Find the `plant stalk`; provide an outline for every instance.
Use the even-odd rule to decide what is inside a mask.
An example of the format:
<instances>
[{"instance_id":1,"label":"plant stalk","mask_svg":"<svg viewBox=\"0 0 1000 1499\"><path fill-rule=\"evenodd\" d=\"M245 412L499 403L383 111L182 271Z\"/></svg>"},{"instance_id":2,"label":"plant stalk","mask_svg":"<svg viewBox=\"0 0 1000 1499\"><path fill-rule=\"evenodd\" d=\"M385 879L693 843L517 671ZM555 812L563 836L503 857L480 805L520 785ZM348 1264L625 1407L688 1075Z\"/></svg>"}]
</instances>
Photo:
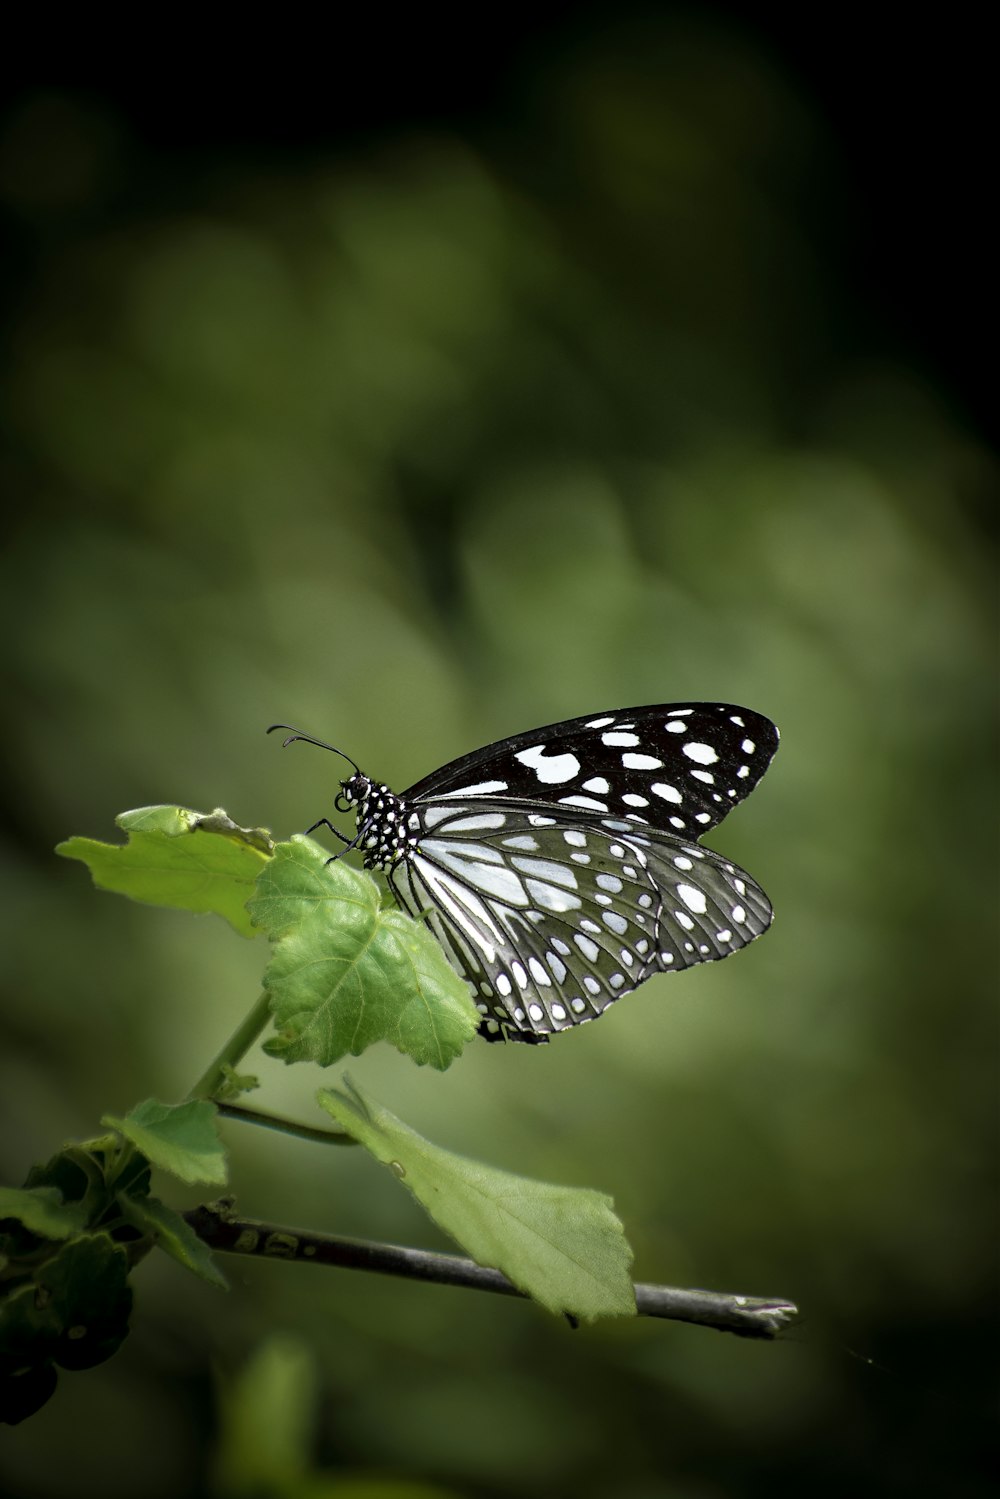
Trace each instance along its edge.
<instances>
[{"instance_id":1,"label":"plant stalk","mask_svg":"<svg viewBox=\"0 0 1000 1499\"><path fill-rule=\"evenodd\" d=\"M522 1293L502 1273L461 1256L307 1231L237 1217L230 1201L198 1206L182 1215L209 1248L240 1255L338 1266L521 1297ZM635 1283L637 1314L692 1323L750 1338L774 1340L799 1319L795 1303L779 1297L765 1298L649 1284Z\"/></svg>"},{"instance_id":2,"label":"plant stalk","mask_svg":"<svg viewBox=\"0 0 1000 1499\"><path fill-rule=\"evenodd\" d=\"M270 1000L266 991L262 991L256 1002L188 1093L187 1099L210 1099L225 1080L225 1067L235 1068L264 1030L270 1018Z\"/></svg>"}]
</instances>

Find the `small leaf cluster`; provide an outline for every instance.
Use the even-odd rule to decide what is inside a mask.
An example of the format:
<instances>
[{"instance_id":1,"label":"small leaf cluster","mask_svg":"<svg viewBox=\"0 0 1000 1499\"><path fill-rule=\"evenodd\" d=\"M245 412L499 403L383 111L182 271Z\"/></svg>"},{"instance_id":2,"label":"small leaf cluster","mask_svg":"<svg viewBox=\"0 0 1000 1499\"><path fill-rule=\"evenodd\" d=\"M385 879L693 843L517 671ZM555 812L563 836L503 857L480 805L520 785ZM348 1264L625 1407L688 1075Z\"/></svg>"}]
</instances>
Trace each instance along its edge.
<instances>
[{"instance_id":1,"label":"small leaf cluster","mask_svg":"<svg viewBox=\"0 0 1000 1499\"><path fill-rule=\"evenodd\" d=\"M57 853L86 863L97 887L146 903L220 916L241 936L267 935L271 952L263 978L264 997L228 1049L180 1104L147 1099L122 1117L107 1115L101 1122L110 1133L87 1144L69 1146L15 1189L0 1189L0 1418L18 1422L45 1403L55 1387L58 1369L81 1369L108 1359L127 1334L132 1299L128 1274L156 1246L219 1289L227 1284L208 1247L184 1216L150 1193L153 1167L189 1185L225 1186L227 1170L216 1108L257 1086L257 1079L235 1070L246 1049L269 1022L265 1051L289 1064L306 1060L326 1067L384 1040L419 1064L445 1070L476 1034L480 1017L463 984L426 928L384 901L373 878L336 861L307 836L276 844L265 830L241 828L221 809L206 815L170 805L125 813L117 819L128 840L116 846L77 836L60 845ZM345 1078L342 1087L322 1091L318 1102L338 1125L338 1138L356 1141L409 1190L437 1225L481 1264L501 1270L516 1287L551 1311L578 1320L635 1314L629 1247L609 1198L600 1193L537 1182L455 1155L426 1141Z\"/></svg>"},{"instance_id":2,"label":"small leaf cluster","mask_svg":"<svg viewBox=\"0 0 1000 1499\"><path fill-rule=\"evenodd\" d=\"M480 1018L464 986L429 931L389 904L372 877L339 861L330 865L326 851L306 836L275 844L265 830L241 828L220 809L205 815L170 805L124 813L115 820L129 837L123 846L75 836L58 846L57 853L86 863L97 886L138 901L222 917L243 937L264 933L274 945L264 978L276 1031L265 1050L287 1062L312 1061L327 1066L385 1040L420 1064L444 1070L475 1035Z\"/></svg>"},{"instance_id":3,"label":"small leaf cluster","mask_svg":"<svg viewBox=\"0 0 1000 1499\"><path fill-rule=\"evenodd\" d=\"M128 1332L132 1301L128 1274L155 1244L219 1288L227 1285L212 1256L181 1215L151 1194L151 1164L161 1166L188 1181L225 1180L225 1161L215 1132L214 1107L206 1102L172 1107L149 1100L121 1120L105 1119L115 1132L89 1143L69 1146L43 1166L33 1166L21 1188L0 1188L0 1418L9 1424L23 1420L47 1401L57 1385L57 1369L78 1370L98 1365L116 1352Z\"/></svg>"}]
</instances>

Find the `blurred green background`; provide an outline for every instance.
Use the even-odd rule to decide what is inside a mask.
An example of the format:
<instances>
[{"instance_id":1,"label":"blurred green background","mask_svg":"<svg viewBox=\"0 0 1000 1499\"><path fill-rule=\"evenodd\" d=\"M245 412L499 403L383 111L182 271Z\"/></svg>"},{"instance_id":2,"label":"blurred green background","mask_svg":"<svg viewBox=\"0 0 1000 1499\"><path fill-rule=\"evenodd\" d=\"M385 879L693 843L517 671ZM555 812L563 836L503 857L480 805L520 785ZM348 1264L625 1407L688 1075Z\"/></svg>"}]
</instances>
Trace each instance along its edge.
<instances>
[{"instance_id":1,"label":"blurred green background","mask_svg":"<svg viewBox=\"0 0 1000 1499\"><path fill-rule=\"evenodd\" d=\"M986 501L996 477L939 343L904 327L888 261L820 92L759 35L664 7L630 28L590 19L511 42L476 96L418 106L417 88L381 114L345 52L297 135L273 94L191 117L180 80L176 101L69 86L25 87L0 130L0 198L13 252L4 399L6 520L0 598L7 663L3 847L5 945L0 1082L3 1180L146 1096L180 1097L256 996L264 952L222 926L101 896L51 849L72 832L113 839L117 811L158 801L213 808L286 837L330 810L339 767L303 745L285 752L262 729L278 718L332 739L396 788L488 740L580 712L658 700L729 699L773 716L784 745L761 789L711 840L760 879L778 912L771 934L731 962L652 981L601 1020L542 1048L475 1046L443 1077L380 1047L351 1065L359 1082L434 1141L517 1171L612 1192L637 1252L637 1278L794 1297L806 1322L787 1342L768 1347L666 1323L610 1324L575 1333L530 1305L332 1270L232 1262L227 1297L152 1259L139 1271L133 1335L111 1364L62 1379L55 1399L0 1446L0 1487L25 1498L221 1493L674 1499L791 1493L981 1494L995 1369L994 1154L996 1094L992 578ZM227 1125L241 1209L291 1224L431 1246L442 1242L399 1185L360 1153L333 1152ZM263 1106L314 1121L313 1092L330 1075L255 1058Z\"/></svg>"}]
</instances>

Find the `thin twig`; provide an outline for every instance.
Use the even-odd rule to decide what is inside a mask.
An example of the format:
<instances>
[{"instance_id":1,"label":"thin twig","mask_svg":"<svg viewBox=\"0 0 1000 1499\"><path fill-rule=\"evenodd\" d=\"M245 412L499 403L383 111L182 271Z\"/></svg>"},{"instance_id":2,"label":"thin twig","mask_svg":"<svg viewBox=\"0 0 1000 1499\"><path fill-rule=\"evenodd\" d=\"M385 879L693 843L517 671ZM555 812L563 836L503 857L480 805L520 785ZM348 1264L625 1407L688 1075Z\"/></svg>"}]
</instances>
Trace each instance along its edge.
<instances>
[{"instance_id":1,"label":"thin twig","mask_svg":"<svg viewBox=\"0 0 1000 1499\"><path fill-rule=\"evenodd\" d=\"M231 1216L231 1206L224 1202L196 1207L183 1215L205 1244L219 1251L258 1257L332 1265L521 1297L522 1293L501 1273L460 1256L306 1231ZM782 1298L765 1298L639 1283L634 1286L638 1314L697 1324L751 1338L775 1339L799 1318L796 1305Z\"/></svg>"},{"instance_id":2,"label":"thin twig","mask_svg":"<svg viewBox=\"0 0 1000 1499\"><path fill-rule=\"evenodd\" d=\"M220 1115L242 1122L266 1128L315 1143L342 1145L356 1145L357 1141L345 1131L311 1126L288 1120L227 1102L216 1101L216 1107Z\"/></svg>"}]
</instances>

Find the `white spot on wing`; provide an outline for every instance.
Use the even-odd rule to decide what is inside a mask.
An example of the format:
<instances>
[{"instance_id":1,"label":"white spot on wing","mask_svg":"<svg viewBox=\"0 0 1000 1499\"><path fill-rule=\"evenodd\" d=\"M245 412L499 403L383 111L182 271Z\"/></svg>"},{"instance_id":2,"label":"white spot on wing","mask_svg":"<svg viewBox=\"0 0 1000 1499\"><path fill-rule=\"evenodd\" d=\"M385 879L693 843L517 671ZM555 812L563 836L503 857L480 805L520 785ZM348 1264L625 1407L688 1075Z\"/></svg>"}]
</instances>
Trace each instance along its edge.
<instances>
[{"instance_id":1,"label":"white spot on wing","mask_svg":"<svg viewBox=\"0 0 1000 1499\"><path fill-rule=\"evenodd\" d=\"M467 796L482 796L497 792L505 792L508 788L508 782L496 780L479 783L451 791L437 794L436 799L451 798L459 798Z\"/></svg>"},{"instance_id":2,"label":"white spot on wing","mask_svg":"<svg viewBox=\"0 0 1000 1499\"><path fill-rule=\"evenodd\" d=\"M630 747L638 746L641 742L640 737L634 733L610 730L602 734L602 742L607 746Z\"/></svg>"},{"instance_id":3,"label":"white spot on wing","mask_svg":"<svg viewBox=\"0 0 1000 1499\"><path fill-rule=\"evenodd\" d=\"M644 807L649 805L648 799L636 793L624 793L622 799L626 804L637 807Z\"/></svg>"},{"instance_id":4,"label":"white spot on wing","mask_svg":"<svg viewBox=\"0 0 1000 1499\"><path fill-rule=\"evenodd\" d=\"M679 805L683 805L683 796L674 786L658 782L652 784L650 788L654 794L666 801Z\"/></svg>"},{"instance_id":5,"label":"white spot on wing","mask_svg":"<svg viewBox=\"0 0 1000 1499\"><path fill-rule=\"evenodd\" d=\"M606 813L608 809L606 804L599 802L592 798L583 796L566 796L559 799L560 803L564 805L596 810Z\"/></svg>"},{"instance_id":6,"label":"white spot on wing","mask_svg":"<svg viewBox=\"0 0 1000 1499\"><path fill-rule=\"evenodd\" d=\"M639 753L625 752L621 758L623 767L627 769L645 770L662 768L662 761L650 755Z\"/></svg>"},{"instance_id":7,"label":"white spot on wing","mask_svg":"<svg viewBox=\"0 0 1000 1499\"><path fill-rule=\"evenodd\" d=\"M457 857L453 851L454 845L450 846L443 841L425 840L420 849L425 860L430 860L457 875L463 882L488 895L517 906L527 906L528 900L521 882L513 871L499 864Z\"/></svg>"},{"instance_id":8,"label":"white spot on wing","mask_svg":"<svg viewBox=\"0 0 1000 1499\"><path fill-rule=\"evenodd\" d=\"M582 903L579 897L558 886L529 878L525 882L528 892L538 905L555 912L564 912L579 908Z\"/></svg>"},{"instance_id":9,"label":"white spot on wing","mask_svg":"<svg viewBox=\"0 0 1000 1499\"><path fill-rule=\"evenodd\" d=\"M689 758L702 765L710 765L718 761L719 757L715 749L711 746L702 742L695 741L685 744L682 748L682 752Z\"/></svg>"},{"instance_id":10,"label":"white spot on wing","mask_svg":"<svg viewBox=\"0 0 1000 1499\"><path fill-rule=\"evenodd\" d=\"M583 783L583 789L601 795L606 795L610 789L609 782L603 777L594 777Z\"/></svg>"},{"instance_id":11,"label":"white spot on wing","mask_svg":"<svg viewBox=\"0 0 1000 1499\"><path fill-rule=\"evenodd\" d=\"M532 956L528 962L529 969L537 984L544 986L551 986L551 979L548 973L542 964L536 957Z\"/></svg>"},{"instance_id":12,"label":"white spot on wing","mask_svg":"<svg viewBox=\"0 0 1000 1499\"><path fill-rule=\"evenodd\" d=\"M706 895L697 888L687 884L677 884L677 892L689 909L699 914L705 914L707 907Z\"/></svg>"},{"instance_id":13,"label":"white spot on wing","mask_svg":"<svg viewBox=\"0 0 1000 1499\"><path fill-rule=\"evenodd\" d=\"M613 716L607 716L587 722L586 727L594 729L602 728L614 722Z\"/></svg>"},{"instance_id":14,"label":"white spot on wing","mask_svg":"<svg viewBox=\"0 0 1000 1499\"><path fill-rule=\"evenodd\" d=\"M453 815L453 809L446 806L429 806L423 812L423 823L426 830L430 830L443 820Z\"/></svg>"},{"instance_id":15,"label":"white spot on wing","mask_svg":"<svg viewBox=\"0 0 1000 1499\"><path fill-rule=\"evenodd\" d=\"M521 873L561 885L571 889L579 888L575 872L566 865L549 860L532 858L521 855L514 855L510 861Z\"/></svg>"},{"instance_id":16,"label":"white spot on wing","mask_svg":"<svg viewBox=\"0 0 1000 1499\"><path fill-rule=\"evenodd\" d=\"M553 952L547 952L545 955L546 961L557 983L561 985L566 976L567 970L565 965L557 955Z\"/></svg>"},{"instance_id":17,"label":"white spot on wing","mask_svg":"<svg viewBox=\"0 0 1000 1499\"><path fill-rule=\"evenodd\" d=\"M546 757L545 745L535 745L516 753L515 758L534 772L539 781L545 784L559 784L573 779L580 771L580 762L574 755L568 752Z\"/></svg>"},{"instance_id":18,"label":"white spot on wing","mask_svg":"<svg viewBox=\"0 0 1000 1499\"><path fill-rule=\"evenodd\" d=\"M596 962L598 958L600 950L595 942L588 937L578 934L574 936L575 944L583 955L591 962Z\"/></svg>"},{"instance_id":19,"label":"white spot on wing","mask_svg":"<svg viewBox=\"0 0 1000 1499\"><path fill-rule=\"evenodd\" d=\"M755 742L749 739L743 739L741 747L745 754L750 755L755 754Z\"/></svg>"},{"instance_id":20,"label":"white spot on wing","mask_svg":"<svg viewBox=\"0 0 1000 1499\"><path fill-rule=\"evenodd\" d=\"M582 848L586 847L586 838L584 834L576 829L564 831L563 836L565 842L572 846Z\"/></svg>"},{"instance_id":21,"label":"white spot on wing","mask_svg":"<svg viewBox=\"0 0 1000 1499\"><path fill-rule=\"evenodd\" d=\"M483 813L476 815L460 818L448 823L447 833L500 829L506 824L506 817L499 813Z\"/></svg>"}]
</instances>

